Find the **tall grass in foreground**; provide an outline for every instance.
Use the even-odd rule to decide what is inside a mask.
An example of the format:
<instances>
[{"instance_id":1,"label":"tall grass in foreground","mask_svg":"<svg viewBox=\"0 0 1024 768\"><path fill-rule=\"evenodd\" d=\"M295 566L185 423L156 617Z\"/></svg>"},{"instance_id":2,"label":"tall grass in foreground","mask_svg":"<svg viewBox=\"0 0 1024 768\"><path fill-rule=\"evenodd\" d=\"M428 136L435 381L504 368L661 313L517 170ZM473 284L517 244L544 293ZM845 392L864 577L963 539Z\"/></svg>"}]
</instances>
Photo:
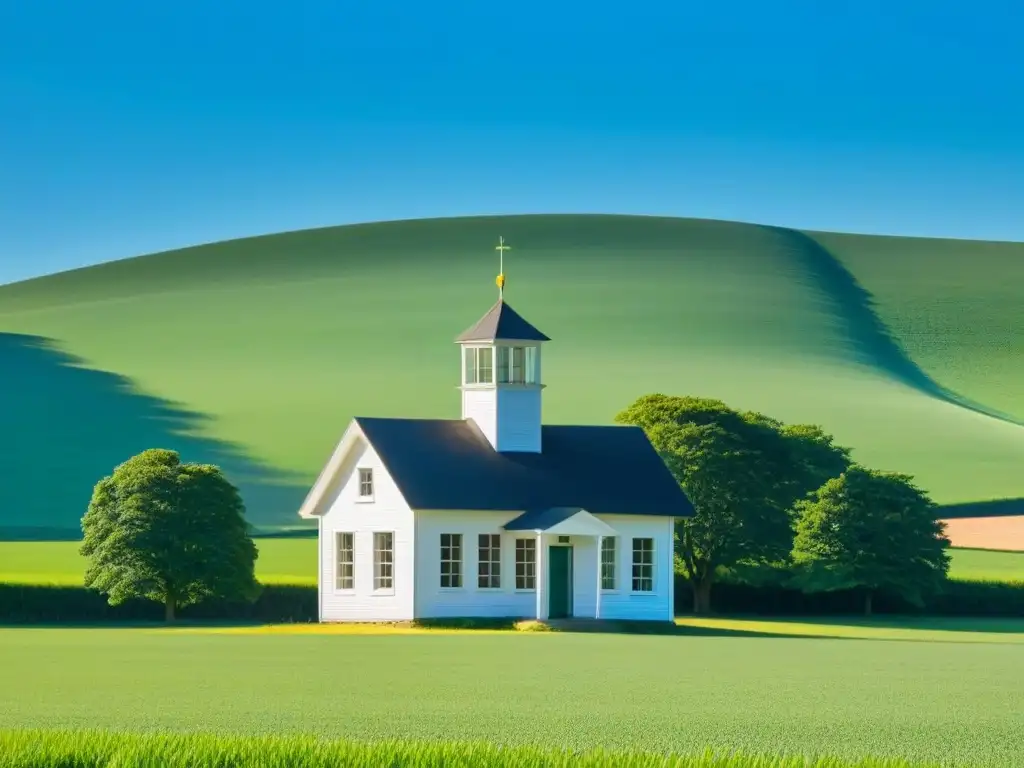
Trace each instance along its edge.
<instances>
[{"instance_id":1,"label":"tall grass in foreground","mask_svg":"<svg viewBox=\"0 0 1024 768\"><path fill-rule=\"evenodd\" d=\"M869 758L854 762L832 757L814 757L727 754L667 755L597 751L574 752L525 747L500 747L487 744L409 742L365 743L321 740L314 737L257 737L192 734L137 734L112 732L27 730L0 732L0 768L95 768L132 767L189 768L229 768L302 766L308 768L347 766L362 768L486 768L609 767L620 768L836 768L930 768L935 764L911 763L905 760Z\"/></svg>"}]
</instances>

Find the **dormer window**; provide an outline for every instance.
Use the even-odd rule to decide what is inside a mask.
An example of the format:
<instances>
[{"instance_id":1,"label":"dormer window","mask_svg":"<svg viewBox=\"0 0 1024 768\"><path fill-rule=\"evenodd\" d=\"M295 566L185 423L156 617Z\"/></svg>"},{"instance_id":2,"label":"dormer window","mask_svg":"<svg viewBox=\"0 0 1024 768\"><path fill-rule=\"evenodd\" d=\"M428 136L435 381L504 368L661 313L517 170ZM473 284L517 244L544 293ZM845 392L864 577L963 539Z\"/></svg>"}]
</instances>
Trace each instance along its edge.
<instances>
[{"instance_id":1,"label":"dormer window","mask_svg":"<svg viewBox=\"0 0 1024 768\"><path fill-rule=\"evenodd\" d=\"M465 384L493 384L493 347L465 347Z\"/></svg>"}]
</instances>

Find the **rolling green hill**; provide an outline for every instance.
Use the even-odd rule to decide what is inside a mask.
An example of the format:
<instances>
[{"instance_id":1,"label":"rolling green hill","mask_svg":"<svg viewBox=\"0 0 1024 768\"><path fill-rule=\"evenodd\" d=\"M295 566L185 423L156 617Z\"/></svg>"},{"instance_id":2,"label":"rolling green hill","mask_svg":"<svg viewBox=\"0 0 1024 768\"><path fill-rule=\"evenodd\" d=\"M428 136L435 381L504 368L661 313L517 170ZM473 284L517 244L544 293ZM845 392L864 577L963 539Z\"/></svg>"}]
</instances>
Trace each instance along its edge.
<instances>
[{"instance_id":1,"label":"rolling green hill","mask_svg":"<svg viewBox=\"0 0 1024 768\"><path fill-rule=\"evenodd\" d=\"M126 260L0 287L0 505L0 527L27 537L75 531L95 481L136 451L155 446L178 448L186 459L219 462L242 488L254 524L265 529L295 526L297 507L351 415L457 417L459 360L452 338L480 316L496 298L494 244L501 233L513 247L506 264L508 301L552 338L545 355L545 421L557 423L606 423L633 398L650 391L711 396L790 421L820 422L867 464L911 472L938 501L948 503L1024 497L1024 317L1008 291L1024 283L1024 245L834 235L726 222L648 217L547 215L405 221L339 227L225 242Z\"/></svg>"}]
</instances>

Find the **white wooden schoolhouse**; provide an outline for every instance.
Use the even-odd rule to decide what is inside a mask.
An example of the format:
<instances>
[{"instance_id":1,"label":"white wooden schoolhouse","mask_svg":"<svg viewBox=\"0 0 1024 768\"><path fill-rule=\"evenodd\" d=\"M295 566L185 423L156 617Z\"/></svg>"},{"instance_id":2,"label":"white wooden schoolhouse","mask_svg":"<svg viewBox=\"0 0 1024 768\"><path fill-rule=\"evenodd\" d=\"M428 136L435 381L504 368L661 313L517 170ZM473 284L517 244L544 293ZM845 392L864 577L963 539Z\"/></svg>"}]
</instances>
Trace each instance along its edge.
<instances>
[{"instance_id":1,"label":"white wooden schoolhouse","mask_svg":"<svg viewBox=\"0 0 1024 768\"><path fill-rule=\"evenodd\" d=\"M549 338L515 312L502 296L478 322L455 339L460 348L462 419L353 418L299 511L301 517L319 521L318 573L320 621L401 621L426 618L509 617L538 619L585 618L669 621L673 619L673 536L675 520L693 515L694 508L640 428L628 426L568 426L542 424L542 346Z\"/></svg>"}]
</instances>

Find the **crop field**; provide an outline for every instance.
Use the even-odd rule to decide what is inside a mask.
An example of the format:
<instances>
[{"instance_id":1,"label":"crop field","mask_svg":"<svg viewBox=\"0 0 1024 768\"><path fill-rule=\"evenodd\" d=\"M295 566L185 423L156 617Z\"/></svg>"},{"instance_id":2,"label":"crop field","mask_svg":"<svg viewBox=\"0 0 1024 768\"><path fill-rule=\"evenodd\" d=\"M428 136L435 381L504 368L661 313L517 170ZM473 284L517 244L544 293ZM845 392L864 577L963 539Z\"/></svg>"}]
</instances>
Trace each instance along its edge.
<instances>
[{"instance_id":1,"label":"crop field","mask_svg":"<svg viewBox=\"0 0 1024 768\"><path fill-rule=\"evenodd\" d=\"M86 562L78 553L79 542L0 542L0 582L38 584L77 585L82 583ZM271 584L316 584L316 538L259 538L255 540L258 549L257 576L261 582ZM980 581L1024 582L1024 553L960 549L952 549L951 578Z\"/></svg>"},{"instance_id":2,"label":"crop field","mask_svg":"<svg viewBox=\"0 0 1024 768\"><path fill-rule=\"evenodd\" d=\"M607 634L438 632L354 634L310 625L306 633L204 628L46 629L0 629L0 703L5 728L114 729L142 734L163 731L251 735L311 735L358 740L465 741L518 745L694 754L708 749L780 754L828 754L851 760L867 754L957 765L1016 766L1024 749L1024 624L983 625L980 633L964 622L949 622L943 639L883 639L836 639L801 635L797 624L790 635L759 636L739 625L690 636L640 636Z\"/></svg>"},{"instance_id":3,"label":"crop field","mask_svg":"<svg viewBox=\"0 0 1024 768\"><path fill-rule=\"evenodd\" d=\"M337 227L220 243L116 262L0 287L0 461L8 471L0 492L0 535L44 539L75 532L95 482L127 457L150 446L180 449L185 459L218 463L241 488L252 522L266 531L298 526L296 509L352 415L457 417L459 360L453 339L495 301L493 245L500 233L509 243L507 299L553 339L545 350L545 422L606 424L637 396L651 392L712 396L792 422L820 422L864 464L909 472L941 504L1024 499L1024 362L1020 303L1008 292L1024 282L1024 245L843 236L726 222L646 217L553 215L424 220Z\"/></svg>"}]
</instances>

